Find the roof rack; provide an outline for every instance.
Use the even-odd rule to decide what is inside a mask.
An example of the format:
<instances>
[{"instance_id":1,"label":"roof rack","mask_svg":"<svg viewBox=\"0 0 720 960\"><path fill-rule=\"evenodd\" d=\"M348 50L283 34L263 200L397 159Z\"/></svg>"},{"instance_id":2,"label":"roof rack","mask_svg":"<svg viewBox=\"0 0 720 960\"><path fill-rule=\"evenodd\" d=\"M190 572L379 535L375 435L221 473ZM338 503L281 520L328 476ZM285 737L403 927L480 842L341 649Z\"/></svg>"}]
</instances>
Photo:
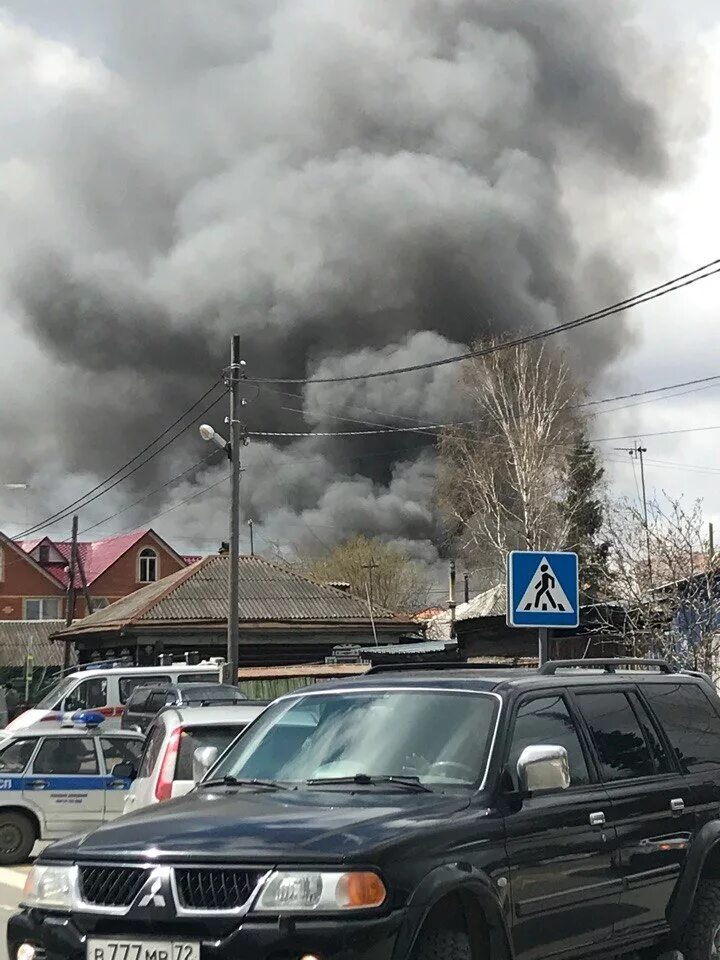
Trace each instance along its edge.
<instances>
[{"instance_id":1,"label":"roof rack","mask_svg":"<svg viewBox=\"0 0 720 960\"><path fill-rule=\"evenodd\" d=\"M570 669L589 669L602 670L606 673L613 674L617 672L618 667L633 667L652 668L663 674L669 675L675 672L667 662L655 659L627 658L614 658L612 659L594 659L549 661L540 668L539 673L546 676L554 676L559 670Z\"/></svg>"},{"instance_id":2,"label":"roof rack","mask_svg":"<svg viewBox=\"0 0 720 960\"><path fill-rule=\"evenodd\" d=\"M407 661L402 663L375 664L364 675L391 672L397 672L422 670L423 671L446 670L497 670L520 669L530 669L517 664L502 664L491 662L475 661L471 662L465 661L430 661L416 662Z\"/></svg>"}]
</instances>

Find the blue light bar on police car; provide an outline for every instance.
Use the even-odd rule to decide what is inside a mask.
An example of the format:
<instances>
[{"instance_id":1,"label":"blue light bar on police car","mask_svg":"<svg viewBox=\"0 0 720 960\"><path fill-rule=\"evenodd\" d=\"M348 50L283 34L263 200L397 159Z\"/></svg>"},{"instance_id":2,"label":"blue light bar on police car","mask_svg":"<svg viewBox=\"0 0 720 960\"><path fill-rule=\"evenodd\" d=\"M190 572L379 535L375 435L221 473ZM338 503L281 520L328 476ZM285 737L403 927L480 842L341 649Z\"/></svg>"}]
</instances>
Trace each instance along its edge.
<instances>
[{"instance_id":1,"label":"blue light bar on police car","mask_svg":"<svg viewBox=\"0 0 720 960\"><path fill-rule=\"evenodd\" d=\"M103 714L97 711L89 710L77 711L72 716L72 721L75 726L91 729L97 727L104 722L105 718Z\"/></svg>"}]
</instances>

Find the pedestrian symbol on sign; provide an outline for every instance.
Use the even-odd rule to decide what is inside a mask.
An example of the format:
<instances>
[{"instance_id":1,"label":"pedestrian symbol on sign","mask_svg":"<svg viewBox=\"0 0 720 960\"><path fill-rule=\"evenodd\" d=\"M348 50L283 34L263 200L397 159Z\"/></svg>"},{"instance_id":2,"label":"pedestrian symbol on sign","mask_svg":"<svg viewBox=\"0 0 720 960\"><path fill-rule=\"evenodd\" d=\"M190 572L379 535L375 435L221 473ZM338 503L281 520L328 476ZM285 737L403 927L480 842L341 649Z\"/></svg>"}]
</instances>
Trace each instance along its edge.
<instances>
[{"instance_id":1,"label":"pedestrian symbol on sign","mask_svg":"<svg viewBox=\"0 0 720 960\"><path fill-rule=\"evenodd\" d=\"M520 602L520 609L524 611L556 611L573 613L573 608L558 581L546 557L543 557Z\"/></svg>"},{"instance_id":2,"label":"pedestrian symbol on sign","mask_svg":"<svg viewBox=\"0 0 720 960\"><path fill-rule=\"evenodd\" d=\"M578 558L576 554L567 552L516 551L508 555L508 624L515 627L574 628L579 624Z\"/></svg>"}]
</instances>

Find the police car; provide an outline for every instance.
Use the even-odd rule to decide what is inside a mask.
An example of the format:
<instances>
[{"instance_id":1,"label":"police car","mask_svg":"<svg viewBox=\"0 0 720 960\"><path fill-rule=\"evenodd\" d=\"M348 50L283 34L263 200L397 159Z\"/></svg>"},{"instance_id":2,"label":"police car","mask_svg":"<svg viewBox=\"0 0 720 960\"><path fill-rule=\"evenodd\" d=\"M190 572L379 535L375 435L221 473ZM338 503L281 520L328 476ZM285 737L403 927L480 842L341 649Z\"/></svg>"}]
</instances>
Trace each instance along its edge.
<instances>
[{"instance_id":1,"label":"police car","mask_svg":"<svg viewBox=\"0 0 720 960\"><path fill-rule=\"evenodd\" d=\"M48 730L47 725L32 727L15 732L0 731L0 865L20 864L27 860L37 840L55 840L74 834L89 831L122 814L125 794L132 784L129 779L112 776L117 764L131 763L137 769L145 737L134 731L101 730L102 714L85 711L75 715L68 725Z\"/></svg>"}]
</instances>

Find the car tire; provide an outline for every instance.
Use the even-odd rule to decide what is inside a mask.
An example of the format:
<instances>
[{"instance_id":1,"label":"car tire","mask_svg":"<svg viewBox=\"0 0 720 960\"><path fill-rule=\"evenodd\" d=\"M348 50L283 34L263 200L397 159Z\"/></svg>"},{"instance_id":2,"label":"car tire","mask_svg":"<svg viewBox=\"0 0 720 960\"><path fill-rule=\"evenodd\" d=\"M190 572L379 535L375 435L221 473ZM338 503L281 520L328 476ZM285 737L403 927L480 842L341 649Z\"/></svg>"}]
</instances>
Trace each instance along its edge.
<instances>
[{"instance_id":1,"label":"car tire","mask_svg":"<svg viewBox=\"0 0 720 960\"><path fill-rule=\"evenodd\" d=\"M10 811L0 814L0 865L15 865L27 862L37 839L37 831L31 820L22 813Z\"/></svg>"},{"instance_id":2,"label":"car tire","mask_svg":"<svg viewBox=\"0 0 720 960\"><path fill-rule=\"evenodd\" d=\"M413 960L472 960L472 951L468 935L463 931L448 929L433 929L420 933L413 955Z\"/></svg>"},{"instance_id":3,"label":"car tire","mask_svg":"<svg viewBox=\"0 0 720 960\"><path fill-rule=\"evenodd\" d=\"M720 881L700 881L683 937L682 950L685 960L709 960L720 956Z\"/></svg>"}]
</instances>

